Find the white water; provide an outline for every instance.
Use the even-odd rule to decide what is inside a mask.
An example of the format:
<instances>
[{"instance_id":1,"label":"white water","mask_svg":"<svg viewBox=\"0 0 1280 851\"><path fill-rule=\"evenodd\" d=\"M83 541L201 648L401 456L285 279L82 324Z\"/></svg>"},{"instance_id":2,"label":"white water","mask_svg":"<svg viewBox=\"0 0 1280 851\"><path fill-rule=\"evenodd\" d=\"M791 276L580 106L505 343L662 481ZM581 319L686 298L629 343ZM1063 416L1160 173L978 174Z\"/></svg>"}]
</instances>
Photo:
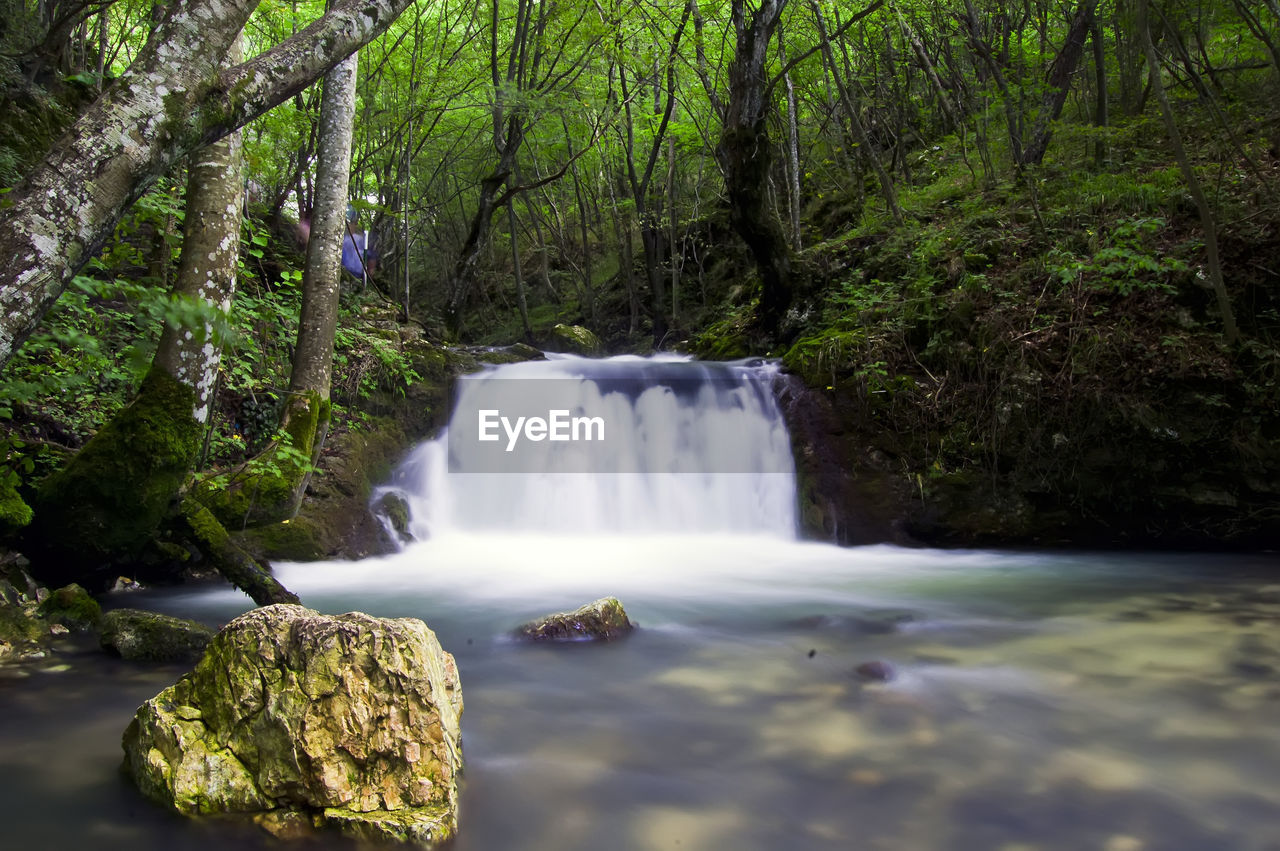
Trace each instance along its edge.
<instances>
[{"instance_id":1,"label":"white water","mask_svg":"<svg viewBox=\"0 0 1280 851\"><path fill-rule=\"evenodd\" d=\"M373 495L376 502L387 490L398 491L411 509L411 533L420 540L477 532L578 534L731 533L794 539L796 530L794 470L788 433L772 391L778 367L762 362L700 363L673 356L625 357L597 360L553 354L549 360L501 366L461 380L453 419L440 438L420 445L395 473L392 484ZM518 407L527 411L556 407L599 418L608 426L606 443L564 442L522 446L519 453L502 454L508 436L488 445L469 439L476 426L471 413L487 406Z\"/></svg>"}]
</instances>

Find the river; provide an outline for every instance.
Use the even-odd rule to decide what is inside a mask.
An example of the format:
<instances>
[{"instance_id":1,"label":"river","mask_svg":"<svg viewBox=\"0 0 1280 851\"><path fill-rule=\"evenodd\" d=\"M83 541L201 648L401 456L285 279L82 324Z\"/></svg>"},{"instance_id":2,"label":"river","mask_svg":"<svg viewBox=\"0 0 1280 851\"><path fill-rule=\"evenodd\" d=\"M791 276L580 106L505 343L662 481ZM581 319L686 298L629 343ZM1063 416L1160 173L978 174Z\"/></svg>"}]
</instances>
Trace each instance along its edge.
<instances>
[{"instance_id":1,"label":"river","mask_svg":"<svg viewBox=\"0 0 1280 851\"><path fill-rule=\"evenodd\" d=\"M778 521L777 488L788 486L768 403L732 401L731 380L717 373L725 388L711 403L770 426L728 425L729 435L755 434L752 469L668 473L698 493L682 502L669 481L601 486L601 474L526 472L518 480L442 468L467 452L444 443L418 449L389 486L411 496L421 540L394 555L357 562L277 565L281 580L314 609L423 618L457 659L464 691L462 800L457 851L608 849L862 849L882 851L1280 849L1280 575L1274 555L940 551L879 546L844 549L794 538L794 516ZM9 847L165 848L279 847L233 824L189 822L146 803L120 774L120 736L138 704L178 677L180 668L138 668L68 644L54 671L35 666L24 680L0 680L0 819ZM574 607L608 593L620 597L641 629L614 643L531 646L510 639L511 629L538 614ZM218 584L114 594L107 605L141 605L219 625L251 605L243 594ZM630 487L626 519L591 508ZM677 404L708 405L708 396L675 393ZM467 511L430 509L432 493L452 504ZM354 847L326 837L314 847Z\"/></svg>"}]
</instances>

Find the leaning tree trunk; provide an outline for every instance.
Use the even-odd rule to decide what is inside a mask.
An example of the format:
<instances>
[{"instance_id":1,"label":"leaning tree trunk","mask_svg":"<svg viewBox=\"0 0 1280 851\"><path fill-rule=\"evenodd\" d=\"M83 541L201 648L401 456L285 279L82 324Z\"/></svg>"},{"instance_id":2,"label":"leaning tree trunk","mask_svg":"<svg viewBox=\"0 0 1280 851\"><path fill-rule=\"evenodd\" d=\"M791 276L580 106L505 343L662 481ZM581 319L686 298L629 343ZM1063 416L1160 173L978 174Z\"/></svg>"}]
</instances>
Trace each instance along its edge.
<instances>
[{"instance_id":1,"label":"leaning tree trunk","mask_svg":"<svg viewBox=\"0 0 1280 851\"><path fill-rule=\"evenodd\" d=\"M1085 38L1089 33L1093 23L1098 0L1082 0L1077 9L1063 46L1057 55L1046 77L1046 89L1035 123L1030 140L1022 151L1018 166L1039 165L1042 161L1052 137L1052 125L1060 116L1071 88L1071 84L1083 55Z\"/></svg>"},{"instance_id":2,"label":"leaning tree trunk","mask_svg":"<svg viewBox=\"0 0 1280 851\"><path fill-rule=\"evenodd\" d=\"M1152 40L1149 18L1149 0L1138 0L1138 30L1148 67L1150 87L1159 104L1176 159L1196 206L1204 233L1206 259L1211 287L1215 295L1224 327L1224 338L1229 345L1237 342L1239 334L1222 270L1217 235L1217 223L1207 197L1187 153L1162 80L1163 70Z\"/></svg>"},{"instance_id":3,"label":"leaning tree trunk","mask_svg":"<svg viewBox=\"0 0 1280 851\"><path fill-rule=\"evenodd\" d=\"M131 67L100 97L20 184L5 196L0 219L0 345L0 367L35 328L78 270L97 254L131 204L186 155L222 137L302 90L321 73L386 29L410 0L336 0L322 18L284 42L243 64L223 69L224 57L259 0L190 0L167 5L168 11Z\"/></svg>"},{"instance_id":4,"label":"leaning tree trunk","mask_svg":"<svg viewBox=\"0 0 1280 851\"><path fill-rule=\"evenodd\" d=\"M37 493L35 522L28 533L35 561L32 567L51 584L78 581L93 587L113 579L112 567L135 560L152 542L194 464L211 410L212 395L220 359L213 321L229 312L236 282L243 198L241 136L236 132L195 155L190 166L183 243L173 295L202 307L208 318L194 327L165 326L151 369L135 400L95 435L67 465L42 483ZM247 557L238 557L222 531L222 546L209 547L197 540L218 569L233 565L236 583L260 603L297 601Z\"/></svg>"},{"instance_id":5,"label":"leaning tree trunk","mask_svg":"<svg viewBox=\"0 0 1280 851\"><path fill-rule=\"evenodd\" d=\"M202 482L198 496L219 520L236 528L288 520L295 516L326 437L330 418L330 389L341 280L341 254L345 225L355 109L357 58L354 53L324 77L318 135L315 204L303 278L303 296L289 390L276 440L244 469Z\"/></svg>"}]
</instances>

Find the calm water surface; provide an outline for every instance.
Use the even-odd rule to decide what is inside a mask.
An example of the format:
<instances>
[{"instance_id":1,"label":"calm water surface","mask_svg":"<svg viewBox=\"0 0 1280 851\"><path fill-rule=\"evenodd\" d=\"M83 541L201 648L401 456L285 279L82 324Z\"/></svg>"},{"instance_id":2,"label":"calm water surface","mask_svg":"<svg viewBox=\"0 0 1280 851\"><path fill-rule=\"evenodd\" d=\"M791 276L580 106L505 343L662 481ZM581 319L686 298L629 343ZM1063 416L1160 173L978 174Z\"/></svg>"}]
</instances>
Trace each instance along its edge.
<instances>
[{"instance_id":1,"label":"calm water surface","mask_svg":"<svg viewBox=\"0 0 1280 851\"><path fill-rule=\"evenodd\" d=\"M462 721L466 759L458 851L522 849L883 849L887 851L1077 849L1280 849L1280 566L1274 556L1033 554L838 548L747 536L536 537L452 534L381 560L280 567L281 578L314 609L424 618L459 661L466 706ZM180 676L181 669L130 666L69 645L62 672L32 667L24 679L0 679L0 818L7 847L169 848L279 847L234 825L190 823L148 804L119 773L121 734L138 704ZM535 615L571 607L615 593L643 628L626 641L606 645L522 646L508 639L510 628ZM250 605L238 591L211 586L118 595L113 604L149 606L219 625ZM865 682L854 669L873 659L889 663L897 676L889 683ZM356 847L342 840L324 840L323 847Z\"/></svg>"}]
</instances>

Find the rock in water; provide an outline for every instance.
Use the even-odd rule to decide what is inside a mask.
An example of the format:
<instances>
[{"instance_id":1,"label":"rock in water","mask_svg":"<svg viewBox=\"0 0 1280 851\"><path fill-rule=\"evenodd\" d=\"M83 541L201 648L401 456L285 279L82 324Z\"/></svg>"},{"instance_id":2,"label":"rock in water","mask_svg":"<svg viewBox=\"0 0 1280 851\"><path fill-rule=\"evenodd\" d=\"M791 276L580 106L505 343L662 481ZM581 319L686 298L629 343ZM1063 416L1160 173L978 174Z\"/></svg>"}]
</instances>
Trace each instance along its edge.
<instances>
[{"instance_id":1,"label":"rock in water","mask_svg":"<svg viewBox=\"0 0 1280 851\"><path fill-rule=\"evenodd\" d=\"M195 662L214 637L214 631L197 622L142 610L125 608L109 611L102 619L100 642L103 648L127 660L157 662Z\"/></svg>"},{"instance_id":2,"label":"rock in water","mask_svg":"<svg viewBox=\"0 0 1280 851\"><path fill-rule=\"evenodd\" d=\"M559 641L610 640L620 638L634 629L634 624L630 622L621 603L613 596L594 601L572 612L552 614L521 626L515 631L518 637L532 641Z\"/></svg>"},{"instance_id":3,"label":"rock in water","mask_svg":"<svg viewBox=\"0 0 1280 851\"><path fill-rule=\"evenodd\" d=\"M424 623L414 619L379 619L358 612L330 617L294 604L260 607L233 620L215 637L193 671L143 705L124 734L125 766L144 794L187 815L241 813L261 821L292 821L334 826L351 835L431 845L448 839L456 831L457 775L462 769L459 726L462 698L455 662Z\"/></svg>"},{"instance_id":4,"label":"rock in water","mask_svg":"<svg viewBox=\"0 0 1280 851\"><path fill-rule=\"evenodd\" d=\"M100 604L80 584L72 583L52 592L39 607L39 614L52 623L60 623L74 630L87 631L94 629L98 624L102 616Z\"/></svg>"}]
</instances>

